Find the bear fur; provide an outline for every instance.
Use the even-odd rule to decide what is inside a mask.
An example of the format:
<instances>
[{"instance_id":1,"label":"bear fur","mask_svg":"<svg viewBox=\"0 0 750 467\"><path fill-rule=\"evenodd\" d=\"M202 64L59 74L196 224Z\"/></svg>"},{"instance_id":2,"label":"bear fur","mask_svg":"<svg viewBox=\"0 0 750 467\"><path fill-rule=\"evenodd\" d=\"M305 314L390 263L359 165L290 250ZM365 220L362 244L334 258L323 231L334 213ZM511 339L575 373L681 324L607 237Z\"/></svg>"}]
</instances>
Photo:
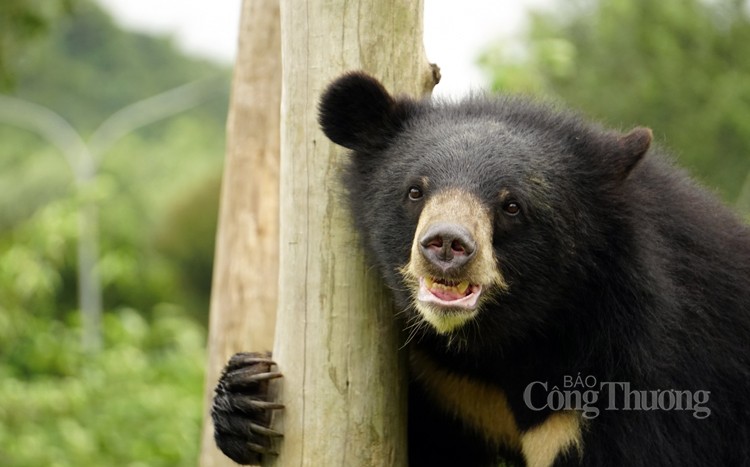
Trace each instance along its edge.
<instances>
[{"instance_id":1,"label":"bear fur","mask_svg":"<svg viewBox=\"0 0 750 467\"><path fill-rule=\"evenodd\" d=\"M595 125L569 112L521 98L475 96L456 103L391 96L376 79L356 71L333 81L320 100L320 125L330 140L350 150L343 176L351 212L370 259L376 264L400 307L410 354L409 465L498 465L501 460L527 466L750 466L750 228L651 145L652 131L641 127L624 134ZM279 407L265 400L265 379L278 377L268 356L242 356L251 367L252 382L239 377L237 360L228 367L218 387L213 410L218 445L237 461L257 461L269 449L268 412Z\"/></svg>"}]
</instances>

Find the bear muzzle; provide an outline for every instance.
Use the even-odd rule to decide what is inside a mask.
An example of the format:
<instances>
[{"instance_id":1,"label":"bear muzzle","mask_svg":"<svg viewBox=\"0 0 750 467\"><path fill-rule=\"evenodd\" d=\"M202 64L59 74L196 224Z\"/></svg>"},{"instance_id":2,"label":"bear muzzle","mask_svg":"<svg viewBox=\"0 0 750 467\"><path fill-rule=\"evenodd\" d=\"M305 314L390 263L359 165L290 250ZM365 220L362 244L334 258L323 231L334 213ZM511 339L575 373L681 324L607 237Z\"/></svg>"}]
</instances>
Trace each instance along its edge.
<instances>
[{"instance_id":1,"label":"bear muzzle","mask_svg":"<svg viewBox=\"0 0 750 467\"><path fill-rule=\"evenodd\" d=\"M401 271L412 292L416 310L440 333L447 333L459 327L475 317L479 310L483 298L490 289L503 289L507 287L497 266L492 245L492 222L489 209L472 194L462 190L452 189L434 194L424 205L416 230L409 262Z\"/></svg>"}]
</instances>

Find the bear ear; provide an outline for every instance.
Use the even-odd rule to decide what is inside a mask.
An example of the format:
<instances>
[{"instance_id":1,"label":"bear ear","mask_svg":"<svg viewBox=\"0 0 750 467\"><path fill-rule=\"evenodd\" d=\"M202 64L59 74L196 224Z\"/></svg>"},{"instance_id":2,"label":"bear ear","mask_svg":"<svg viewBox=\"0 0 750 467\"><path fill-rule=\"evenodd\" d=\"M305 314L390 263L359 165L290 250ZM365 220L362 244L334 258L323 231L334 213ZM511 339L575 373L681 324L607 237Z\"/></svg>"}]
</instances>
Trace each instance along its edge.
<instances>
[{"instance_id":1,"label":"bear ear","mask_svg":"<svg viewBox=\"0 0 750 467\"><path fill-rule=\"evenodd\" d=\"M620 180L624 180L647 152L651 144L653 138L653 134L651 129L643 127L637 127L629 132L616 138L614 150L613 165L616 175Z\"/></svg>"},{"instance_id":2,"label":"bear ear","mask_svg":"<svg viewBox=\"0 0 750 467\"><path fill-rule=\"evenodd\" d=\"M404 99L395 100L378 80L362 72L351 72L340 77L330 84L323 94L319 104L319 123L326 136L334 142L349 149L363 151L382 149L399 130L405 117L409 101Z\"/></svg>"}]
</instances>

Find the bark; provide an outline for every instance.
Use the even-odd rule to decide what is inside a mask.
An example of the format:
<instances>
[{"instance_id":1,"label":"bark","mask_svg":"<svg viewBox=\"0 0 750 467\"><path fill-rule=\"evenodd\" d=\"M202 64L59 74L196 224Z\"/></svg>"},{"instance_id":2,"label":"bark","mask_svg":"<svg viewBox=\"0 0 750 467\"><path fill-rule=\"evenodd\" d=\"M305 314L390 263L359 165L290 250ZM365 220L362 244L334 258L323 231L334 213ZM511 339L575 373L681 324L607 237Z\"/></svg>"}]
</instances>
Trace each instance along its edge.
<instances>
[{"instance_id":1,"label":"bark","mask_svg":"<svg viewBox=\"0 0 750 467\"><path fill-rule=\"evenodd\" d=\"M362 69L376 76L392 91L419 95L433 88L436 74L425 58L422 40L422 1L394 0L281 0L281 11L283 63L281 145L280 263L279 280L283 291L279 297L274 356L284 377L275 387L287 409L274 418L273 426L285 433L278 445L279 456L270 458L269 464L288 466L406 466L406 370L392 304L384 291L377 271L366 265L345 205L338 175L345 151L329 142L319 129L316 120L317 102L325 85L344 71Z\"/></svg>"},{"instance_id":2,"label":"bark","mask_svg":"<svg viewBox=\"0 0 750 467\"><path fill-rule=\"evenodd\" d=\"M212 291L209 329L204 421L200 462L201 467L236 466L215 447L210 412L213 391L223 367L233 353L251 350L268 350L272 349L277 301L278 243L279 122L281 79L279 0L245 0L243 3L238 54L235 66L227 127L226 161L223 178Z\"/></svg>"}]
</instances>

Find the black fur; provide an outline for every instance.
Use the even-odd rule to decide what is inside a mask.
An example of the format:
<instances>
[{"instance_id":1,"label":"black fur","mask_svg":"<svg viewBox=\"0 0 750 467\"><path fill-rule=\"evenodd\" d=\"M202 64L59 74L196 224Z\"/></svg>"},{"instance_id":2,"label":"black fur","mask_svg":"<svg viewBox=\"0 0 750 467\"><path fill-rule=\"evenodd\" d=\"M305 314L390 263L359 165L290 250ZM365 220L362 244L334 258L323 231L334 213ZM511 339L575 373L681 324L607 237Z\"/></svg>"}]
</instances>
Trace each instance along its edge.
<instances>
[{"instance_id":1,"label":"black fur","mask_svg":"<svg viewBox=\"0 0 750 467\"><path fill-rule=\"evenodd\" d=\"M750 229L656 149L649 149L651 131L639 128L625 135L597 126L563 110L517 98L475 96L457 104L393 97L374 79L361 73L350 73L331 84L320 102L320 124L329 138L351 150L343 175L354 220L369 255L393 291L409 334L410 350L429 356L450 374L463 375L505 392L520 432L532 429L550 417L550 410L530 411L522 394L529 383L543 380L562 388L566 376L591 376L602 382L628 382L635 390L710 390L710 416L700 420L688 411L607 411L605 395L596 406L602 411L582 427L582 452L557 456L555 466L750 466L750 242ZM496 292L472 321L447 334L439 334L423 322L412 304L412 294L398 270L408 262L422 203L447 188L458 188L481 200L492 212L492 244L498 267L510 287ZM497 465L499 457L524 464L520 451L486 442L485 436L445 412L415 378L410 384L409 445L410 465ZM268 425L268 411L241 410L234 401L247 397L266 400L267 387L254 386L228 391L230 368L221 379L213 412L218 445L237 462L258 461L272 444L269 435L247 428L249 421L260 427ZM520 215L505 216L502 209L509 197L520 205ZM418 185L425 194L420 202L409 201L409 189ZM249 373L268 372L268 364L249 363Z\"/></svg>"},{"instance_id":2,"label":"black fur","mask_svg":"<svg viewBox=\"0 0 750 467\"><path fill-rule=\"evenodd\" d=\"M330 85L321 99L320 113L329 116L326 120L321 122L322 129L331 140L338 144L353 150L370 151L384 148L397 133L409 109L411 101L405 100L394 100L381 84L373 78L361 73L349 73Z\"/></svg>"}]
</instances>

